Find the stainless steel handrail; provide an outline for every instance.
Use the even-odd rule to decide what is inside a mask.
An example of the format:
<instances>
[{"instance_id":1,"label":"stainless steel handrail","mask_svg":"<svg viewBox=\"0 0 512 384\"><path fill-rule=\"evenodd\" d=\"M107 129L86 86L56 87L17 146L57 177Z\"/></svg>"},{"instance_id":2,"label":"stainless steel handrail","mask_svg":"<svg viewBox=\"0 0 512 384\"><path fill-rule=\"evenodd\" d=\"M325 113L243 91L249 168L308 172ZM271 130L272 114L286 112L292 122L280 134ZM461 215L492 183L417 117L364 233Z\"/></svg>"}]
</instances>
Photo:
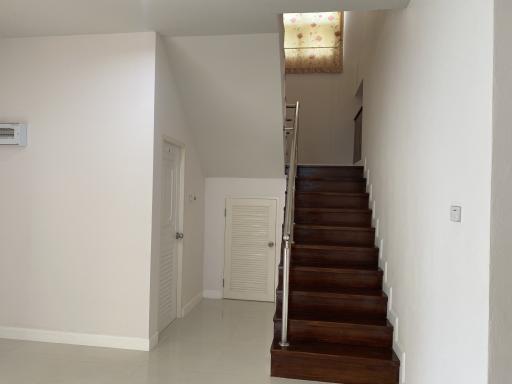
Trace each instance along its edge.
<instances>
[{"instance_id":1,"label":"stainless steel handrail","mask_svg":"<svg viewBox=\"0 0 512 384\"><path fill-rule=\"evenodd\" d=\"M293 105L286 105L287 109L295 108L295 112L293 128L284 127L284 139L286 143L288 139L286 135L291 135L291 141L289 153L287 182L285 211L284 216L283 239L284 248L283 249L283 260L282 313L281 342L279 342L280 346L285 347L289 346L288 337L288 314L289 292L289 275L290 269L291 247L293 243L294 221L295 180L296 180L298 157L298 140L299 118L299 102Z\"/></svg>"}]
</instances>

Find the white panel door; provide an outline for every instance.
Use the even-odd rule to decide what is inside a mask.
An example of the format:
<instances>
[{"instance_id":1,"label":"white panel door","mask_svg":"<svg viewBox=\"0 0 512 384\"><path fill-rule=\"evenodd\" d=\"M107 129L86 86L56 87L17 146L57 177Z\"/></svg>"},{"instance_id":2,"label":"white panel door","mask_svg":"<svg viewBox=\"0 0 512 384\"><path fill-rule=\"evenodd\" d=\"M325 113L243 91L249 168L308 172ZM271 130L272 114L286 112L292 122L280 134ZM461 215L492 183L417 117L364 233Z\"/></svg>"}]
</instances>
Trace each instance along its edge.
<instances>
[{"instance_id":1,"label":"white panel door","mask_svg":"<svg viewBox=\"0 0 512 384\"><path fill-rule=\"evenodd\" d=\"M169 143L164 142L162 152L162 165L161 200L162 204L161 221L161 234L159 274L159 303L158 326L160 332L164 329L177 317L177 281L178 277L177 236L179 220L179 202L181 158L181 148Z\"/></svg>"},{"instance_id":2,"label":"white panel door","mask_svg":"<svg viewBox=\"0 0 512 384\"><path fill-rule=\"evenodd\" d=\"M266 301L274 301L275 291L276 235L276 209L277 203L276 199L265 199L228 198L226 202L225 258L224 275L224 297L231 299Z\"/></svg>"}]
</instances>

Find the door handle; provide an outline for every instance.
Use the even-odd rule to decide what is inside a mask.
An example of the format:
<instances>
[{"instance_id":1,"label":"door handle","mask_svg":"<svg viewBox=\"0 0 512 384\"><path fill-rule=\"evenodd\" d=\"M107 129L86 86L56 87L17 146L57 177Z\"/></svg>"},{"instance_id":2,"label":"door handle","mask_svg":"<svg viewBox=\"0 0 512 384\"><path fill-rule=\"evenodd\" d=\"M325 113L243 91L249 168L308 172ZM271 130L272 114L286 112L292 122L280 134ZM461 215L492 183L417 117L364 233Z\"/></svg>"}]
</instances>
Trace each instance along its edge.
<instances>
[{"instance_id":1,"label":"door handle","mask_svg":"<svg viewBox=\"0 0 512 384\"><path fill-rule=\"evenodd\" d=\"M184 238L184 234L182 233L176 232L176 239L182 239Z\"/></svg>"},{"instance_id":2,"label":"door handle","mask_svg":"<svg viewBox=\"0 0 512 384\"><path fill-rule=\"evenodd\" d=\"M270 248L274 247L275 243L272 241L271 240L268 244L268 245Z\"/></svg>"}]
</instances>

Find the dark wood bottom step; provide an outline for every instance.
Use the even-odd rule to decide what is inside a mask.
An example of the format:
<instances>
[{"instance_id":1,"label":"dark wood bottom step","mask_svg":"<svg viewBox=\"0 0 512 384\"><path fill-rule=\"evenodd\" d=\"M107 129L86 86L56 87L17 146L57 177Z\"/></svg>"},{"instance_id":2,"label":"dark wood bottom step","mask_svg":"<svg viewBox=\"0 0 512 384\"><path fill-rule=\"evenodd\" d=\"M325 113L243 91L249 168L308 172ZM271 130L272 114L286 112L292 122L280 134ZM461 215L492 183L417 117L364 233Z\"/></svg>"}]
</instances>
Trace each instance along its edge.
<instances>
[{"instance_id":1,"label":"dark wood bottom step","mask_svg":"<svg viewBox=\"0 0 512 384\"><path fill-rule=\"evenodd\" d=\"M335 383L354 384L397 384L399 379L399 360L390 348L373 348L350 346L344 346L326 343L294 343L285 349L279 346L275 339L271 349L272 362L271 367L271 376L295 379L327 381Z\"/></svg>"}]
</instances>

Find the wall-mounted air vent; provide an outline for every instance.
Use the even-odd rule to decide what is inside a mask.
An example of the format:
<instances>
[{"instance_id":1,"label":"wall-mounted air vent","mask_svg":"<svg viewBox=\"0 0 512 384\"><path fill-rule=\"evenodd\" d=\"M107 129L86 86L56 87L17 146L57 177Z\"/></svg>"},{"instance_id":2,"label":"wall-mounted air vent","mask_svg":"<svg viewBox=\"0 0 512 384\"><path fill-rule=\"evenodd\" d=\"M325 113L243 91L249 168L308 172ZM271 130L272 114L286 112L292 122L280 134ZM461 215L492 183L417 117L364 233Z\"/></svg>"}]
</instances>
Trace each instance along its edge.
<instances>
[{"instance_id":1,"label":"wall-mounted air vent","mask_svg":"<svg viewBox=\"0 0 512 384\"><path fill-rule=\"evenodd\" d=\"M17 123L0 123L0 145L8 145L27 146L27 129L26 125Z\"/></svg>"}]
</instances>

